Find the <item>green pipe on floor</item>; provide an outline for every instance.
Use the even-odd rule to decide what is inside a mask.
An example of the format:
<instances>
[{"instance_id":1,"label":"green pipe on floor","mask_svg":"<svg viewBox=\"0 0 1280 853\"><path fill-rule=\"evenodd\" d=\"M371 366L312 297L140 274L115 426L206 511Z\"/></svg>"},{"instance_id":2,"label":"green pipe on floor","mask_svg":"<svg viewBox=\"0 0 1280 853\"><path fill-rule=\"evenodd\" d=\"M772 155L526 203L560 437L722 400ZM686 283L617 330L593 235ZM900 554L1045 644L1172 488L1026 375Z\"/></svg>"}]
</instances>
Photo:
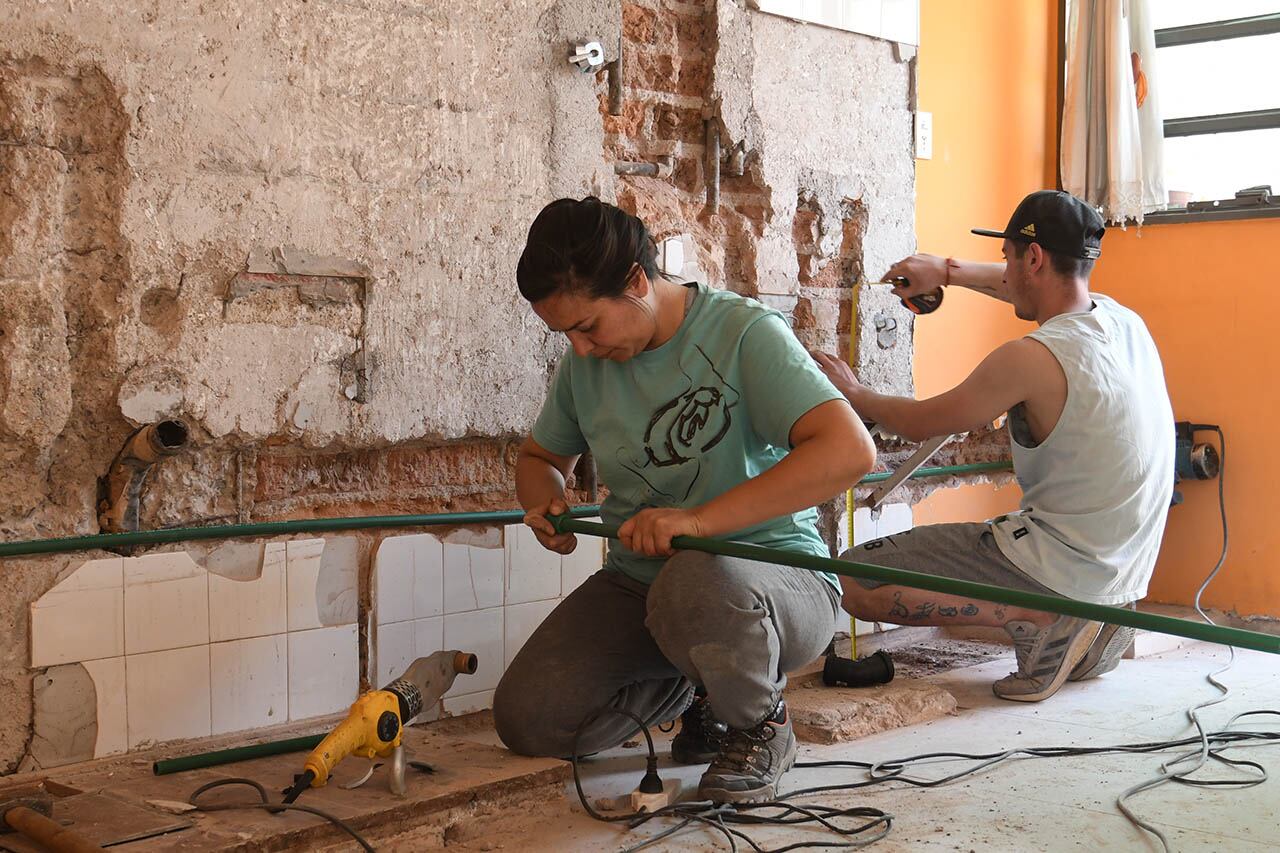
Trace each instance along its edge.
<instances>
[{"instance_id":1,"label":"green pipe on floor","mask_svg":"<svg viewBox=\"0 0 1280 853\"><path fill-rule=\"evenodd\" d=\"M110 550L127 547L203 540L329 532L363 529L505 523L520 523L524 516L523 510L502 510L433 514L327 518L254 523L77 536L0 543L0 558L101 549ZM972 463L919 469L911 475L912 479L957 475L1011 469L1013 463L1006 461ZM572 517L590 517L600 514L598 505L576 506L569 511ZM892 471L867 475L860 481L860 485L882 482L892 476Z\"/></svg>"},{"instance_id":2,"label":"green pipe on floor","mask_svg":"<svg viewBox=\"0 0 1280 853\"><path fill-rule=\"evenodd\" d=\"M835 574L855 578L864 578L942 593L1061 614L1280 655L1280 636L1079 601L1061 596L1009 589L993 585L747 544L701 537L679 536L671 541L674 547ZM560 516L553 519L558 531L616 538L617 526Z\"/></svg>"},{"instance_id":3,"label":"green pipe on floor","mask_svg":"<svg viewBox=\"0 0 1280 853\"><path fill-rule=\"evenodd\" d=\"M325 738L327 734L318 734L268 742L174 758L163 759L153 762L153 775L164 775L258 758L267 756L312 750Z\"/></svg>"}]
</instances>

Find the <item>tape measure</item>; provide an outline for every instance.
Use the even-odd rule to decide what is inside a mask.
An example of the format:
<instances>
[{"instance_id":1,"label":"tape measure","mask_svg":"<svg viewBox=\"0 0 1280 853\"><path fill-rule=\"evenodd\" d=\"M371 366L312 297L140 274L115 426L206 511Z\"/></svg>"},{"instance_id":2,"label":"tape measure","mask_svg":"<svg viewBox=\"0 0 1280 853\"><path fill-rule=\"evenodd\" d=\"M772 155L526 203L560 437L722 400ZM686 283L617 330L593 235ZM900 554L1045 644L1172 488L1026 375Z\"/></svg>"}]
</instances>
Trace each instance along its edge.
<instances>
[{"instance_id":1,"label":"tape measure","mask_svg":"<svg viewBox=\"0 0 1280 853\"><path fill-rule=\"evenodd\" d=\"M943 300L943 289L939 288L926 293L900 299L903 305L915 314L922 315L931 313L939 308ZM898 276L888 282L895 286L909 286L909 280L905 277Z\"/></svg>"}]
</instances>

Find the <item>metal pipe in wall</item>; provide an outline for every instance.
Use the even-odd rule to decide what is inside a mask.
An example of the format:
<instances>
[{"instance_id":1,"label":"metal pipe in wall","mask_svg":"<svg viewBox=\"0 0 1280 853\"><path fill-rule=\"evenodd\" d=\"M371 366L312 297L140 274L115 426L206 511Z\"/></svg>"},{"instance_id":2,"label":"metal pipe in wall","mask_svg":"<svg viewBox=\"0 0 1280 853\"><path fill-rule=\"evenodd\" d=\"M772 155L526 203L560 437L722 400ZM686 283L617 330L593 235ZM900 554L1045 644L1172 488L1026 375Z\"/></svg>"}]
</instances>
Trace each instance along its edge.
<instances>
[{"instance_id":1,"label":"metal pipe in wall","mask_svg":"<svg viewBox=\"0 0 1280 853\"><path fill-rule=\"evenodd\" d=\"M104 494L99 506L99 523L102 530L108 533L135 531L139 528L139 505L147 474L153 465L165 458L178 454L186 446L189 439L189 428L180 420L167 420L141 427L129 437L111 465L104 482Z\"/></svg>"}]
</instances>

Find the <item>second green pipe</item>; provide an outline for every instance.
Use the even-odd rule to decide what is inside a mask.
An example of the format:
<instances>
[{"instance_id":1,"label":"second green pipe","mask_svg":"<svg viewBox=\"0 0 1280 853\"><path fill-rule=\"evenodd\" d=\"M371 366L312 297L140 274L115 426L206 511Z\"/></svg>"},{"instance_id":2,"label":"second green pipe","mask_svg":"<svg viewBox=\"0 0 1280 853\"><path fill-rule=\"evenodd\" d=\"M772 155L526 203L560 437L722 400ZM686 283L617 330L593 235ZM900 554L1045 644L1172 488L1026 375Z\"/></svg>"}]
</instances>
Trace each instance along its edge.
<instances>
[{"instance_id":1,"label":"second green pipe","mask_svg":"<svg viewBox=\"0 0 1280 853\"><path fill-rule=\"evenodd\" d=\"M856 578L863 578L942 593L1077 617L1280 655L1280 636L1081 601L1060 596L1030 592L970 581L735 542L701 537L681 536L672 539L674 549L693 550ZM552 519L558 532L580 533L616 539L618 526L559 516Z\"/></svg>"}]
</instances>

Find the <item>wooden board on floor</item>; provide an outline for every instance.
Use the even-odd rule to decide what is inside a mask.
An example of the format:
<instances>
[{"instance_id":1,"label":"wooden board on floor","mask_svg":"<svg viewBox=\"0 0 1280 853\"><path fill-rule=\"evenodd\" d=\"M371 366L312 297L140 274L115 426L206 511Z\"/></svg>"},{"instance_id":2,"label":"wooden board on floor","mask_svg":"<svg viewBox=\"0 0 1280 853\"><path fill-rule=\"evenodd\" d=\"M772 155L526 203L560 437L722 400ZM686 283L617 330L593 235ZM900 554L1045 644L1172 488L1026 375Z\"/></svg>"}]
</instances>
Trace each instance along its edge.
<instances>
[{"instance_id":1,"label":"wooden board on floor","mask_svg":"<svg viewBox=\"0 0 1280 853\"><path fill-rule=\"evenodd\" d=\"M786 688L785 697L797 740L805 742L827 744L854 740L875 733L939 718L956 712L957 702L950 692L928 682L909 679L897 679L885 685L861 688L834 688L823 685L820 676Z\"/></svg>"},{"instance_id":2,"label":"wooden board on floor","mask_svg":"<svg viewBox=\"0 0 1280 853\"><path fill-rule=\"evenodd\" d=\"M183 830L191 826L190 820L104 794L82 793L53 799L53 819L103 848ZM0 849L8 848L16 853L42 853L43 847L6 834L0 841Z\"/></svg>"},{"instance_id":3,"label":"wooden board on floor","mask_svg":"<svg viewBox=\"0 0 1280 853\"><path fill-rule=\"evenodd\" d=\"M343 790L336 784L356 780L369 768L363 759L350 758L339 765L329 786L306 791L297 802L327 811L358 830L394 826L406 828L430 819L432 815L476 801L522 797L537 788L561 788L570 776L570 767L564 761L521 757L497 747L435 735L428 730L410 729L404 734L409 758L430 763L436 771L428 775L410 768L407 772L408 795L402 799L389 792L386 763L359 789ZM331 842L346 836L323 819L303 812L272 814L260 808L187 814L193 823L192 829L128 844L129 852L178 850L196 852L306 849L320 841ZM274 803L300 770L306 753L296 753L158 777L145 767L90 769L59 780L84 791L96 791L142 805L149 800L186 801L194 789L209 781L241 777L262 783ZM209 792L200 801L211 804L260 801L252 787L236 785Z\"/></svg>"}]
</instances>

